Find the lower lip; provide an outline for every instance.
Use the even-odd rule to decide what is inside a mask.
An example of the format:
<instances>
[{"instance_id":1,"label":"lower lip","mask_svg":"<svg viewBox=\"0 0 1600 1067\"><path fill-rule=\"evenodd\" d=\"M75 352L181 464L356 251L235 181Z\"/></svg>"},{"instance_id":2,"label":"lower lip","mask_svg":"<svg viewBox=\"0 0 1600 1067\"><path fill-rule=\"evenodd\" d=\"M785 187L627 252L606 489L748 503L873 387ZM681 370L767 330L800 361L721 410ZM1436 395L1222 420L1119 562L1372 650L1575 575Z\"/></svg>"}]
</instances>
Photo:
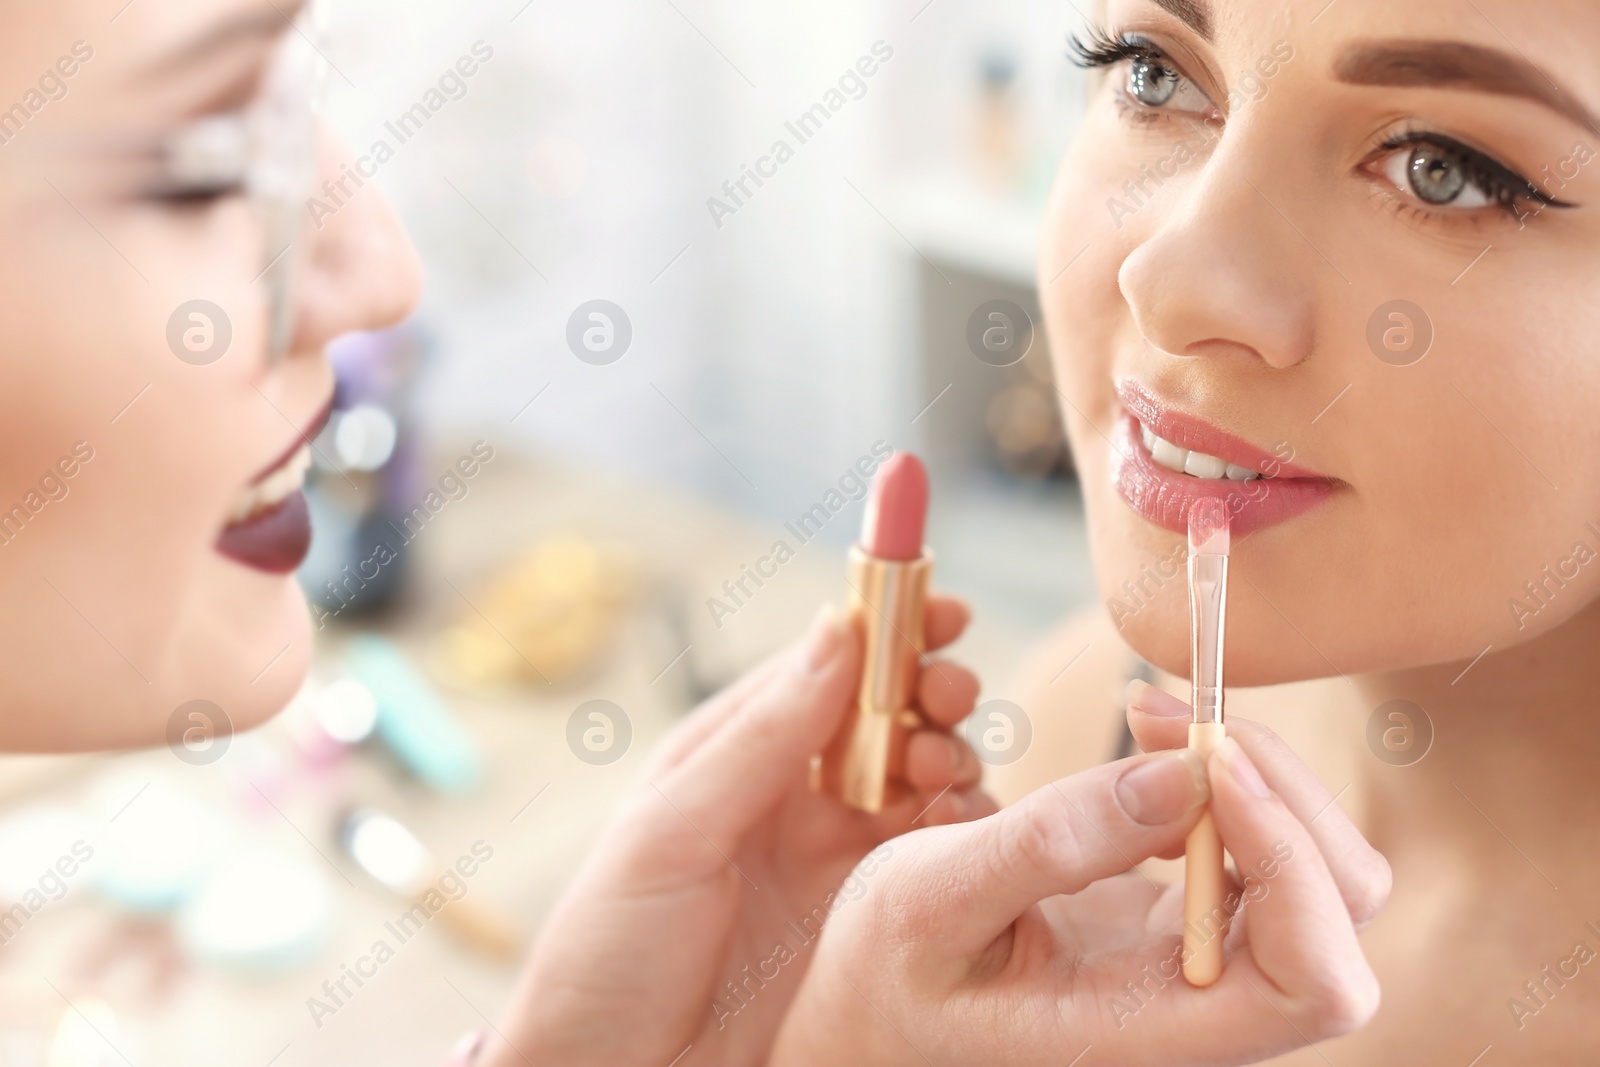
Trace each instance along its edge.
<instances>
[{"instance_id":1,"label":"lower lip","mask_svg":"<svg viewBox=\"0 0 1600 1067\"><path fill-rule=\"evenodd\" d=\"M1142 442L1136 418L1125 412L1113 433L1113 481L1126 503L1148 522L1177 533L1186 533L1189 510L1200 499L1221 498L1228 507L1231 533L1236 537L1283 522L1319 505L1333 492L1333 484L1323 479L1282 477L1244 481L1203 479L1170 470L1156 463Z\"/></svg>"},{"instance_id":2,"label":"lower lip","mask_svg":"<svg viewBox=\"0 0 1600 1067\"><path fill-rule=\"evenodd\" d=\"M223 555L239 563L268 573L283 574L294 571L304 559L310 547L312 530L308 504L302 491L296 491L268 511L225 527L216 542L216 548Z\"/></svg>"}]
</instances>

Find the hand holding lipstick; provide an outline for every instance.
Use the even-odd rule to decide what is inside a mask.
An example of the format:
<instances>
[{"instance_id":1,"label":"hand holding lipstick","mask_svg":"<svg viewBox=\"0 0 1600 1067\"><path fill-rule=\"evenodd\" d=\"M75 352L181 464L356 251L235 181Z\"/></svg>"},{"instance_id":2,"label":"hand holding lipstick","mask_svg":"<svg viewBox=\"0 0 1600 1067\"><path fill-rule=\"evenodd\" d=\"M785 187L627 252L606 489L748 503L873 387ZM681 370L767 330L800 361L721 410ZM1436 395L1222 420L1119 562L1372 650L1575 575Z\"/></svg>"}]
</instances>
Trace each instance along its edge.
<instances>
[{"instance_id":1,"label":"hand holding lipstick","mask_svg":"<svg viewBox=\"0 0 1600 1067\"><path fill-rule=\"evenodd\" d=\"M639 791L600 842L546 923L506 1020L489 1037L476 1067L546 1063L619 1067L762 1062L813 955L817 930L860 891L860 874L846 880L869 853L883 859L899 845L883 843L912 828L989 815L996 807L978 788L981 767L971 750L949 731L973 709L979 684L970 671L942 659L914 676L911 701L921 724L908 735L903 757L907 793L875 815L856 810L809 789L809 763L855 706L864 659L860 623L830 609L821 615L802 644L769 660L696 711L660 744ZM931 650L956 641L968 622L968 611L959 601L932 595L916 623Z\"/></svg>"},{"instance_id":2,"label":"hand holding lipstick","mask_svg":"<svg viewBox=\"0 0 1600 1067\"><path fill-rule=\"evenodd\" d=\"M862 898L829 925L769 1061L775 1067L835 1064L1065 1064L1092 1046L1092 1062L1139 1065L1255 1063L1358 1027L1376 1010L1379 989L1356 936L1388 895L1389 869L1295 755L1262 726L1239 719L1206 764L1186 745L1191 714L1188 703L1137 682L1130 694L1129 722L1148 753L1103 765L1046 786L993 816L968 824L917 831L900 840ZM1129 867L1149 857L1180 855L1206 804L1240 873L1230 886L1245 908L1225 934L1223 971L1214 983L1199 989L1183 979L1183 885L1161 886Z\"/></svg>"},{"instance_id":3,"label":"hand holding lipstick","mask_svg":"<svg viewBox=\"0 0 1600 1067\"><path fill-rule=\"evenodd\" d=\"M862 811L877 812L906 792L906 745L919 723L913 704L925 638L922 624L932 567L932 555L922 544L928 501L928 477L920 460L911 453L899 452L886 461L872 484L860 541L850 550L847 580L851 615L864 636L864 658L859 693L836 734L813 763L812 787Z\"/></svg>"}]
</instances>

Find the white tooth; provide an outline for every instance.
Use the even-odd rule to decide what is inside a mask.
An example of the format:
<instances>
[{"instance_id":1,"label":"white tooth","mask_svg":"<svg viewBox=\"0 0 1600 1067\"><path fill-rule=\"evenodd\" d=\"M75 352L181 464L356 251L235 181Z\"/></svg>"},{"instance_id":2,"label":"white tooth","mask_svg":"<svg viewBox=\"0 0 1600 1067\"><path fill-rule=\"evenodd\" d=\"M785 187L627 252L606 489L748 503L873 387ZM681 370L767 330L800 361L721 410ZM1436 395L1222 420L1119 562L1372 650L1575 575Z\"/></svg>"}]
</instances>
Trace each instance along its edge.
<instances>
[{"instance_id":1,"label":"white tooth","mask_svg":"<svg viewBox=\"0 0 1600 1067\"><path fill-rule=\"evenodd\" d=\"M247 517L255 508L255 495L252 489L247 488L238 495L229 517L231 522L237 522Z\"/></svg>"},{"instance_id":2,"label":"white tooth","mask_svg":"<svg viewBox=\"0 0 1600 1067\"><path fill-rule=\"evenodd\" d=\"M1190 450L1184 464L1184 469L1186 473L1196 477L1210 479L1220 479L1224 477L1227 464L1219 458L1206 454Z\"/></svg>"},{"instance_id":3,"label":"white tooth","mask_svg":"<svg viewBox=\"0 0 1600 1067\"><path fill-rule=\"evenodd\" d=\"M1153 450L1156 438L1152 431L1148 427L1141 423L1140 428L1142 441L1147 451Z\"/></svg>"},{"instance_id":4,"label":"white tooth","mask_svg":"<svg viewBox=\"0 0 1600 1067\"><path fill-rule=\"evenodd\" d=\"M1229 463L1226 467L1225 475L1229 480L1244 481L1251 480L1259 476L1253 470Z\"/></svg>"},{"instance_id":5,"label":"white tooth","mask_svg":"<svg viewBox=\"0 0 1600 1067\"><path fill-rule=\"evenodd\" d=\"M1182 472L1188 455L1187 451L1164 439L1157 437L1151 449L1152 457L1157 464L1177 472Z\"/></svg>"},{"instance_id":6,"label":"white tooth","mask_svg":"<svg viewBox=\"0 0 1600 1067\"><path fill-rule=\"evenodd\" d=\"M303 486L306 474L311 464L311 454L309 446L303 446L282 465L253 485L244 487L239 493L230 512L229 520L236 523L281 502Z\"/></svg>"}]
</instances>

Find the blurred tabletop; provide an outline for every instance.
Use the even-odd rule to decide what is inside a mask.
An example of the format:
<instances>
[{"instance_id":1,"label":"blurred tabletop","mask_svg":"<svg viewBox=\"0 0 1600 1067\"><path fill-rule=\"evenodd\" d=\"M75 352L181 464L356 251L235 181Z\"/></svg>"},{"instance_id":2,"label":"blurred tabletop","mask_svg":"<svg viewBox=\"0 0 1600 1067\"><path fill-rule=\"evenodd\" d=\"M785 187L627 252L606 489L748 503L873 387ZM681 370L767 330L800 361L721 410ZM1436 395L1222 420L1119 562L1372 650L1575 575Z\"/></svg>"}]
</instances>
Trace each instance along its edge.
<instances>
[{"instance_id":1,"label":"blurred tabletop","mask_svg":"<svg viewBox=\"0 0 1600 1067\"><path fill-rule=\"evenodd\" d=\"M860 521L858 506L838 521L838 539L809 541L732 614L715 619L706 602L785 535L782 521L753 521L691 497L588 470L501 456L408 545L410 573L403 602L385 616L321 630L313 678L338 678L345 645L356 632L374 630L391 637L437 690L484 755L482 784L461 795L445 795L420 783L374 740L320 765L303 760L283 719L233 739L221 759L192 766L164 747L114 756L0 758L0 842L6 820L72 819L96 854L67 878L64 899L50 898L16 929L0 928L0 1067L74 1064L187 1065L438 1064L456 1036L499 1016L520 964L476 952L435 921L400 943L391 929L411 904L386 890L346 856L336 836L339 815L353 805L375 806L397 817L428 847L439 872L472 855L465 899L508 915L530 939L622 796L638 783L651 748L697 701L800 633L823 601L841 601L846 526ZM332 929L300 959L244 972L196 957L171 914L158 907L139 913L111 902L96 886L120 821L134 822L153 797L192 798L213 826L206 848L220 855L253 849L313 873L332 899ZM435 673L441 629L471 619L480 590L509 559L554 537L600 544L626 577L627 603L593 663L569 679L499 692L450 685ZM568 722L580 703L608 700L624 710L633 731L627 752L610 764L592 766L568 747ZM982 616L954 652L990 683L1010 677L1034 634ZM35 860L0 852L5 887L38 881ZM365 958L365 976L335 1008L326 988ZM267 899L259 921L268 926L293 904ZM390 958L370 963L379 940L392 946Z\"/></svg>"}]
</instances>

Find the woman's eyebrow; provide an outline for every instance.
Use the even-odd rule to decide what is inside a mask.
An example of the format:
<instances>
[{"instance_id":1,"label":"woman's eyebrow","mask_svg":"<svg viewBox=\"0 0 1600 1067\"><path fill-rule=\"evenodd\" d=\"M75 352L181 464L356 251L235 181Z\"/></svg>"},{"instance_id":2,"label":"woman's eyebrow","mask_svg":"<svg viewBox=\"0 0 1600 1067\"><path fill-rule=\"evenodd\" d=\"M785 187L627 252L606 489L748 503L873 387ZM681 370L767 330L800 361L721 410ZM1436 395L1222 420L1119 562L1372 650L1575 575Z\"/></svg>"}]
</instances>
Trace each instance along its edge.
<instances>
[{"instance_id":1,"label":"woman's eyebrow","mask_svg":"<svg viewBox=\"0 0 1600 1067\"><path fill-rule=\"evenodd\" d=\"M1210 11L1205 0L1153 0L1155 4L1173 15L1190 27L1194 32L1207 42L1214 41Z\"/></svg>"},{"instance_id":2,"label":"woman's eyebrow","mask_svg":"<svg viewBox=\"0 0 1600 1067\"><path fill-rule=\"evenodd\" d=\"M1351 44L1333 63L1334 78L1348 84L1369 86L1457 88L1529 99L1600 134L1600 120L1543 70L1522 57L1465 42L1417 40L1362 40Z\"/></svg>"},{"instance_id":3,"label":"woman's eyebrow","mask_svg":"<svg viewBox=\"0 0 1600 1067\"><path fill-rule=\"evenodd\" d=\"M255 40L274 38L293 28L293 20L308 0L266 0L266 5L236 14L208 28L163 56L150 66L149 74L165 74L204 59L221 49Z\"/></svg>"}]
</instances>

